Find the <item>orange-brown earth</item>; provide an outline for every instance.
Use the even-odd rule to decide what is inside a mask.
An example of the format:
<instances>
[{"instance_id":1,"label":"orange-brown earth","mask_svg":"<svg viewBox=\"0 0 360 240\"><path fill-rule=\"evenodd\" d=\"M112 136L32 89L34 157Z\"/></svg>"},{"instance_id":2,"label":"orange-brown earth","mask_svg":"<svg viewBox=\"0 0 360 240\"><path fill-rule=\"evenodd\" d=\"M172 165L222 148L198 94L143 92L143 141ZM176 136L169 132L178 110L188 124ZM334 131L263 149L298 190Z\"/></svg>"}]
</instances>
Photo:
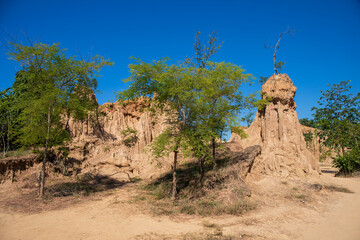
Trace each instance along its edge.
<instances>
[{"instance_id":1,"label":"orange-brown earth","mask_svg":"<svg viewBox=\"0 0 360 240\"><path fill-rule=\"evenodd\" d=\"M239 216L226 215L214 216L206 216L178 214L170 215L155 215L145 201L133 201L138 192L138 183L119 184L113 188L88 196L76 195L72 197L57 197L46 200L39 200L28 195L19 193L20 183L0 185L0 239L6 240L15 239L111 239L330 239L346 239L353 240L360 239L360 214L360 178L335 178L329 174L322 174L316 183L324 185L321 190L311 187L314 182L305 183L297 181L283 180L270 176L258 181L254 181L252 186L253 194L252 198L258 200L258 205L256 209ZM344 193L331 190L334 186L339 187L345 187L354 193Z\"/></svg>"}]
</instances>

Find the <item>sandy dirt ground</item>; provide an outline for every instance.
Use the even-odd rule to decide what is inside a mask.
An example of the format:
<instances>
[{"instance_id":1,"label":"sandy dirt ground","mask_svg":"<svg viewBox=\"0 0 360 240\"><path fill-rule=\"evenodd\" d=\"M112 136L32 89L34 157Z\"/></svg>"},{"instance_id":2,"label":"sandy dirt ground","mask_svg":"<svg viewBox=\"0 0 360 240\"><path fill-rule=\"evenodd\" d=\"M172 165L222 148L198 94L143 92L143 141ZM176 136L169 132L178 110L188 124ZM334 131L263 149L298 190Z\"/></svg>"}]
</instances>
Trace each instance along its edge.
<instances>
[{"instance_id":1,"label":"sandy dirt ground","mask_svg":"<svg viewBox=\"0 0 360 240\"><path fill-rule=\"evenodd\" d=\"M360 240L360 178L335 178L325 174L320 177L322 183L333 184L346 187L355 193L347 193L333 192L328 201L316 206L298 207L285 204L277 204L269 206L264 206L243 216L224 216L208 217L181 215L171 216L155 216L149 212L143 212L139 210L136 204L129 204L128 200L134 188L126 187L116 190L107 196L95 197L71 206L57 210L45 211L38 213L19 213L0 208L0 240L19 240L50 239L54 240L75 239L89 240L96 239L183 239L183 235L208 232L213 231L207 223L213 223L220 227L224 235L235 236L243 235L248 237L243 239L295 239Z\"/></svg>"},{"instance_id":2,"label":"sandy dirt ground","mask_svg":"<svg viewBox=\"0 0 360 240\"><path fill-rule=\"evenodd\" d=\"M344 240L356 240L360 239L360 178L336 178L331 181L346 187L350 190L354 192L354 194L342 194L336 203L332 204L330 211L326 212L317 218L311 219L311 223L304 226L302 226L303 236L299 239L307 240L320 239L335 240L339 239Z\"/></svg>"}]
</instances>

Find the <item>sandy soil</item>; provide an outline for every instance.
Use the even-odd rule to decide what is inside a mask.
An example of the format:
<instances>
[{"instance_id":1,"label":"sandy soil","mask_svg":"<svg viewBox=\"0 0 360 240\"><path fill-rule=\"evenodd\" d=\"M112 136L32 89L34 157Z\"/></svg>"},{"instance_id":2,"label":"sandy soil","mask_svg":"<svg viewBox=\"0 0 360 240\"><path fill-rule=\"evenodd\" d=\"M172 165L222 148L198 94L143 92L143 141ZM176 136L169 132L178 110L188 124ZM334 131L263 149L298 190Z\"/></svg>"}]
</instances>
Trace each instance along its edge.
<instances>
[{"instance_id":1,"label":"sandy soil","mask_svg":"<svg viewBox=\"0 0 360 240\"><path fill-rule=\"evenodd\" d=\"M341 194L340 200L331 206L331 210L322 214L319 218L311 219L311 223L304 226L302 225L303 235L300 239L306 240L319 239L335 240L339 239L346 240L353 240L360 239L360 178L338 178L330 180L333 182L345 186L350 190L354 192L354 194Z\"/></svg>"},{"instance_id":2,"label":"sandy soil","mask_svg":"<svg viewBox=\"0 0 360 240\"><path fill-rule=\"evenodd\" d=\"M182 239L185 234L203 233L215 231L207 223L213 223L220 228L224 235L235 236L249 236L243 239L325 239L329 240L333 239L354 240L360 239L360 178L335 178L328 175L322 175L320 181L325 184L334 184L345 187L355 193L349 193L331 192L327 199L313 204L284 204L280 202L262 206L258 209L243 216L228 216L206 217L181 215L173 216L155 216L147 212L141 212L136 204L130 204L128 201L134 189L130 186L114 190L111 194L80 201L80 203L61 209L34 213L18 213L0 208L0 239L4 240L49 239L80 239L84 240L101 239Z\"/></svg>"}]
</instances>

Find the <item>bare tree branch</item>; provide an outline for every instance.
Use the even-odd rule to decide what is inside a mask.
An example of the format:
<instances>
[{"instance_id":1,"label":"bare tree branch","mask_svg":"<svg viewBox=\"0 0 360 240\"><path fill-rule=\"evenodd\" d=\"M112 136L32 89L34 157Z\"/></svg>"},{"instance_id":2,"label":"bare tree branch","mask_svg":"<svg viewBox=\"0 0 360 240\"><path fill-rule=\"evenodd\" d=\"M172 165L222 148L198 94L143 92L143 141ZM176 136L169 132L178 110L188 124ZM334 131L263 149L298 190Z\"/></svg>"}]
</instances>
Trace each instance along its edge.
<instances>
[{"instance_id":1,"label":"bare tree branch","mask_svg":"<svg viewBox=\"0 0 360 240\"><path fill-rule=\"evenodd\" d=\"M279 36L277 43L274 45L268 45L264 44L264 47L267 49L274 49L273 59L274 61L274 69L277 75L278 73L279 75L278 67L279 69L279 65L277 61L276 63L276 55L280 47L280 42L282 37L287 34L294 35L294 33L295 31L288 28L286 31L280 33ZM282 63L281 65L283 65Z\"/></svg>"}]
</instances>

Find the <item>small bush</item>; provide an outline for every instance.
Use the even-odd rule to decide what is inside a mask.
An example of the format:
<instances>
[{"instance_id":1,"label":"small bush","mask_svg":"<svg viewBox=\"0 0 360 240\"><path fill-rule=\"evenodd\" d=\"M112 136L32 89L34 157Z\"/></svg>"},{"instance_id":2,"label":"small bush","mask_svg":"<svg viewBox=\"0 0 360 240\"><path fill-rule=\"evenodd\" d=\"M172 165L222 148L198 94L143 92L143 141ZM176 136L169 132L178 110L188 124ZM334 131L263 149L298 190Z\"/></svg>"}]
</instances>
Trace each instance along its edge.
<instances>
[{"instance_id":1,"label":"small bush","mask_svg":"<svg viewBox=\"0 0 360 240\"><path fill-rule=\"evenodd\" d=\"M357 170L360 170L360 148L355 148L350 151L347 152L342 156L335 157L333 162L334 166L335 167L339 168L340 172L346 174L350 174Z\"/></svg>"},{"instance_id":2,"label":"small bush","mask_svg":"<svg viewBox=\"0 0 360 240\"><path fill-rule=\"evenodd\" d=\"M126 129L121 131L121 135L122 134L124 138L123 143L125 146L130 147L134 145L138 140L137 134L137 130L133 129L129 127Z\"/></svg>"}]
</instances>

